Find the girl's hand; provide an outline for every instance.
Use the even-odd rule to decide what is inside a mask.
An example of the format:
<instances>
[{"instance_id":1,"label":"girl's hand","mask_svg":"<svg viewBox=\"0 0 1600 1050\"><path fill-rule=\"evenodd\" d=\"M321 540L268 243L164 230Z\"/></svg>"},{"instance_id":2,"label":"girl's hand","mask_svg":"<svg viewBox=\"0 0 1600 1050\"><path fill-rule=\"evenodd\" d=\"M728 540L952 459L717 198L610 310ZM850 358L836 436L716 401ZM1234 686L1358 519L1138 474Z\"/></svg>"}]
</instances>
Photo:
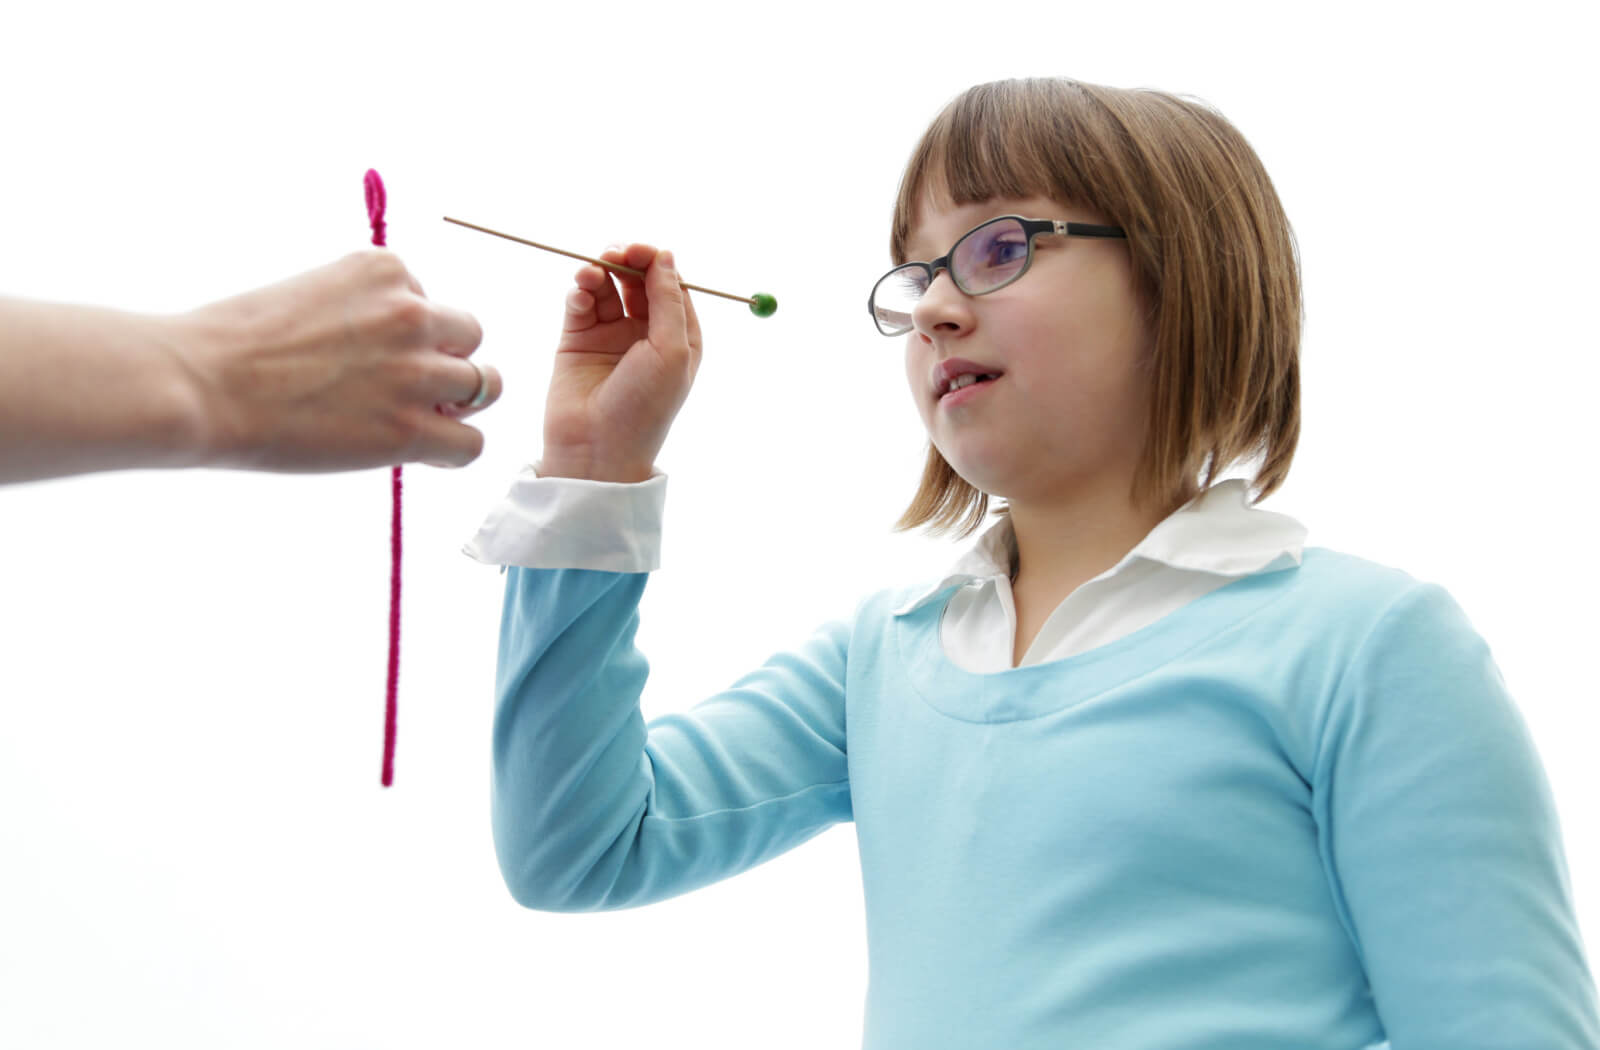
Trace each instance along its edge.
<instances>
[{"instance_id":1,"label":"girl's hand","mask_svg":"<svg viewBox=\"0 0 1600 1050\"><path fill-rule=\"evenodd\" d=\"M537 468L539 475L637 483L650 478L656 456L691 387L702 356L701 332L693 305L682 288L670 253L635 243L624 249L611 248L599 257L645 271L643 278L586 265L575 274L576 288L569 292L544 419L545 452Z\"/></svg>"}]
</instances>

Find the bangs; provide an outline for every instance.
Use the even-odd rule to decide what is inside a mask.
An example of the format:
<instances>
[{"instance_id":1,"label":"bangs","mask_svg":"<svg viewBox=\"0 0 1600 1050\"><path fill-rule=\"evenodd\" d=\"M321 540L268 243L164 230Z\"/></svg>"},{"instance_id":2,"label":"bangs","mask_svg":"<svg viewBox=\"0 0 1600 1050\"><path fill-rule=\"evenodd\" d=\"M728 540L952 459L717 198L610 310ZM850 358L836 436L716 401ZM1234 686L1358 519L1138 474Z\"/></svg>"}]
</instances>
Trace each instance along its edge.
<instances>
[{"instance_id":1,"label":"bangs","mask_svg":"<svg viewBox=\"0 0 1600 1050\"><path fill-rule=\"evenodd\" d=\"M1077 113L1093 101L1071 84L1047 80L1029 80L982 85L953 100L935 119L917 145L901 183L892 221L890 253L894 265L906 262L906 244L924 196L954 207L998 198L1047 197L1067 206L1088 207L1115 221L1075 154L1099 154Z\"/></svg>"}]
</instances>

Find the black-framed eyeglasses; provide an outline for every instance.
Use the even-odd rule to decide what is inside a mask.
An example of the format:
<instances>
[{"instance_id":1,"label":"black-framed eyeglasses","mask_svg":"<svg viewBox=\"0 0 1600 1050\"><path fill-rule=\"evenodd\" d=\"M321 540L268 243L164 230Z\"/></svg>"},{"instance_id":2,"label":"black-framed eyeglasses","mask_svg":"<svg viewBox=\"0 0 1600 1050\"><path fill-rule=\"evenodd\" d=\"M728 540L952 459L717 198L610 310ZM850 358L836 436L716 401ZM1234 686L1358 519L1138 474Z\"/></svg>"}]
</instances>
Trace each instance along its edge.
<instances>
[{"instance_id":1,"label":"black-framed eyeglasses","mask_svg":"<svg viewBox=\"0 0 1600 1050\"><path fill-rule=\"evenodd\" d=\"M948 254L931 262L908 262L892 269L877 281L869 298L869 310L879 331L887 337L911 331L913 309L925 293L940 269L946 269L958 289L970 296L984 295L1013 283L1028 270L1034 255L1034 238L1042 234L1111 238L1123 238L1127 234L1119 227L1007 215L985 221L959 238Z\"/></svg>"}]
</instances>

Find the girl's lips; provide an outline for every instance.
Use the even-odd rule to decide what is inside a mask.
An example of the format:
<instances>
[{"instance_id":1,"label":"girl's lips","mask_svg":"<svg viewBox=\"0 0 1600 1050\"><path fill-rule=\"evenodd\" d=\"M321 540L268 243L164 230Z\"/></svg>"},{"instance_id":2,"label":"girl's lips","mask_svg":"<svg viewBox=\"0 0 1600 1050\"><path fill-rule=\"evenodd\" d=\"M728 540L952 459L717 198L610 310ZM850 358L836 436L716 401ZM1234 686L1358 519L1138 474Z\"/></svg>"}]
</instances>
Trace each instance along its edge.
<instances>
[{"instance_id":1,"label":"girl's lips","mask_svg":"<svg viewBox=\"0 0 1600 1050\"><path fill-rule=\"evenodd\" d=\"M1004 372L1000 368L958 357L952 357L939 362L933 367L930 377L930 385L938 397L948 392L952 383L966 375L992 375L998 378Z\"/></svg>"},{"instance_id":2,"label":"girl's lips","mask_svg":"<svg viewBox=\"0 0 1600 1050\"><path fill-rule=\"evenodd\" d=\"M978 396L981 391L999 381L999 375L995 379L981 380L945 394L937 401L940 407L954 407L965 403Z\"/></svg>"}]
</instances>

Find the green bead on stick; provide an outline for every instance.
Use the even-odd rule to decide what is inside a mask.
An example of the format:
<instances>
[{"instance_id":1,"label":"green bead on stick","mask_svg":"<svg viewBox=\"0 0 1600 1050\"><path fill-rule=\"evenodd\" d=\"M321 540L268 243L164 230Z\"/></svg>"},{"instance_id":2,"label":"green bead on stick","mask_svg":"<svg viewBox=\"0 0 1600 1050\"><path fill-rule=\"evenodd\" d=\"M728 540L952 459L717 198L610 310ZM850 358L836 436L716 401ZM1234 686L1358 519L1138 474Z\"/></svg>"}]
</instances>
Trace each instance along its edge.
<instances>
[{"instance_id":1,"label":"green bead on stick","mask_svg":"<svg viewBox=\"0 0 1600 1050\"><path fill-rule=\"evenodd\" d=\"M607 269L643 277L645 272L630 267L564 250L446 216L445 221L544 250L588 262ZM759 317L770 317L776 312L777 304L775 297L764 293L757 293L749 297L739 296L680 281L680 287L747 303L752 313Z\"/></svg>"}]
</instances>

